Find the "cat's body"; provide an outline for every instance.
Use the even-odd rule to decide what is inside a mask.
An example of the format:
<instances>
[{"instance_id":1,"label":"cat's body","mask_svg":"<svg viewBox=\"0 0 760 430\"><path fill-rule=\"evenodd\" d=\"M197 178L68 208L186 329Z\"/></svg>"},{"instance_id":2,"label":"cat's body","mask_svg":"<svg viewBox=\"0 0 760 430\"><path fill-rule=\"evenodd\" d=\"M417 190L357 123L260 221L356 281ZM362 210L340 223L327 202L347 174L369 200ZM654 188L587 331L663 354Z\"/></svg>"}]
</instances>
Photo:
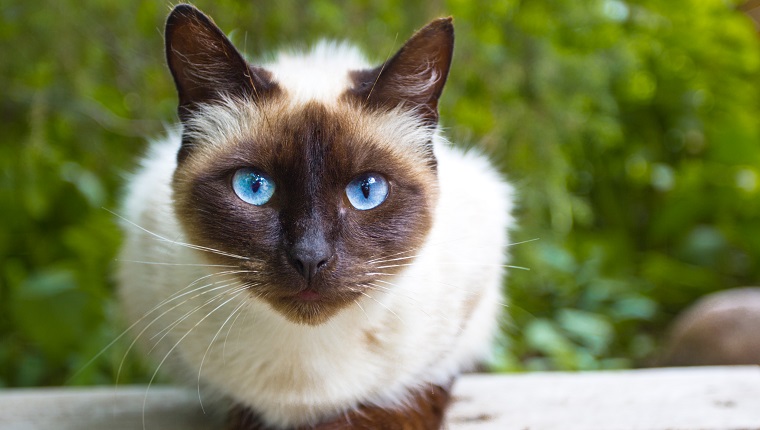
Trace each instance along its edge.
<instances>
[{"instance_id":1,"label":"cat's body","mask_svg":"<svg viewBox=\"0 0 760 430\"><path fill-rule=\"evenodd\" d=\"M440 136L431 112L386 105L390 96L367 108L372 92L349 98L358 85L355 71L370 69L354 49L322 44L309 55L285 55L275 63L254 69L247 99L238 97L228 81L224 97L188 88L182 77L214 72L205 66L185 72L168 56L179 90L184 134L156 142L130 186L124 210L126 238L118 274L122 301L135 331L162 368L203 389L206 395L253 412L266 426L293 427L333 421L361 407L400 411L415 407L415 399L437 386L445 390L460 371L473 367L488 355L502 308L501 286L512 190L481 155L453 148ZM277 185L271 200L251 207L230 192L230 174L251 165L266 172ZM351 179L369 172L388 179L387 197L375 208L356 210L341 193L350 193ZM167 46L187 44L182 25L207 27L206 39L219 37L192 8L180 6L168 23ZM415 91L428 91L448 70L448 62L442 73L423 76ZM359 183L365 198L377 190L374 179ZM398 96L398 89L377 87L375 94ZM211 65L209 51L197 55ZM408 79L407 90L416 84Z\"/></svg>"}]
</instances>

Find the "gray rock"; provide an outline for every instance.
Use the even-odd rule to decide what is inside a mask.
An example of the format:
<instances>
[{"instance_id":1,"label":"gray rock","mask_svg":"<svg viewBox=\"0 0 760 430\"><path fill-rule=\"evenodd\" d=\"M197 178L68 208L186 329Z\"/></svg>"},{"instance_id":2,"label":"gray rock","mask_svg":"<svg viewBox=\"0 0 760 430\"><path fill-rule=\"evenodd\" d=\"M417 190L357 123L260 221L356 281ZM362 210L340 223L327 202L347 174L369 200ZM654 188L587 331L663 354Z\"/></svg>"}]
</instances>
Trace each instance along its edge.
<instances>
[{"instance_id":1,"label":"gray rock","mask_svg":"<svg viewBox=\"0 0 760 430\"><path fill-rule=\"evenodd\" d=\"M735 365L760 364L760 287L725 290L705 296L677 317L672 326L661 365L668 366Z\"/></svg>"}]
</instances>

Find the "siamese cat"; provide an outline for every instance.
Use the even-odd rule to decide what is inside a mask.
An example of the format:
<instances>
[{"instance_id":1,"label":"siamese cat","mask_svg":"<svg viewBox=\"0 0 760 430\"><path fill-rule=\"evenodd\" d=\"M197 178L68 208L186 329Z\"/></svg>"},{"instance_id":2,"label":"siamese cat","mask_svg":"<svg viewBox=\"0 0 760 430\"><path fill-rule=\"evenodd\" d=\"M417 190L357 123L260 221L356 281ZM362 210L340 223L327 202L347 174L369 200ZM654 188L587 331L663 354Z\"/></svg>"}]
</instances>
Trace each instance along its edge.
<instances>
[{"instance_id":1,"label":"siamese cat","mask_svg":"<svg viewBox=\"0 0 760 430\"><path fill-rule=\"evenodd\" d=\"M441 134L437 107L452 60L454 36L451 18L436 19L417 32L384 64L373 68L354 47L323 42L305 54L282 53L270 64L250 65L209 17L190 5L178 5L167 18L165 38L167 62L178 91L181 131L155 143L129 185L124 207L125 238L118 271L120 297L137 339L161 369L198 389L203 401L229 409L228 427L236 429L352 428L439 429L455 376L487 359L503 307L502 282L513 191L484 156L452 147Z\"/></svg>"}]
</instances>

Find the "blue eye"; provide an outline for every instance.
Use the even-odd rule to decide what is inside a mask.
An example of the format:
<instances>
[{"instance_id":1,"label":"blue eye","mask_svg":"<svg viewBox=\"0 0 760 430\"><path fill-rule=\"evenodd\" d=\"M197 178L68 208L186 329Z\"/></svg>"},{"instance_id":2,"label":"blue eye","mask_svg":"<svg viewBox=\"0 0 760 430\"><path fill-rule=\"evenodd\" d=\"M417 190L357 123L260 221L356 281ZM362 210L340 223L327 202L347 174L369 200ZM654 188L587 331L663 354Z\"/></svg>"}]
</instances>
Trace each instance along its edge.
<instances>
[{"instance_id":1,"label":"blue eye","mask_svg":"<svg viewBox=\"0 0 760 430\"><path fill-rule=\"evenodd\" d=\"M274 193L275 189L274 181L270 177L251 168L242 168L235 172L232 181L233 189L238 197L245 202L254 205L259 206L264 204L270 200Z\"/></svg>"},{"instance_id":2,"label":"blue eye","mask_svg":"<svg viewBox=\"0 0 760 430\"><path fill-rule=\"evenodd\" d=\"M375 208L383 202L387 197L389 189L388 183L383 177L378 174L369 173L358 176L349 183L346 188L346 194L350 203L358 210L367 210Z\"/></svg>"}]
</instances>

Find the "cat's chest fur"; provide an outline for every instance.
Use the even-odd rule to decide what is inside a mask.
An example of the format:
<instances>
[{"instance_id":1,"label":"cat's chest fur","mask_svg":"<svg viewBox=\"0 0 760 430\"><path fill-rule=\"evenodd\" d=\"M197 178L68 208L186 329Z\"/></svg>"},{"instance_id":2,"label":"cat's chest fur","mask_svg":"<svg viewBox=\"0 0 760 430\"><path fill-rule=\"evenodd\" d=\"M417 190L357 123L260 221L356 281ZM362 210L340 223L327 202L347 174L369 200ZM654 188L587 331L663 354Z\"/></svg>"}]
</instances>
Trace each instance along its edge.
<instances>
[{"instance_id":1,"label":"cat's chest fur","mask_svg":"<svg viewBox=\"0 0 760 430\"><path fill-rule=\"evenodd\" d=\"M413 394L432 385L446 386L457 373L476 365L488 355L503 304L501 290L512 190L481 155L452 148L438 132L436 103L448 69L447 58L420 58L421 69L410 65L409 52L431 52L428 45L445 36L446 22L439 21L429 35L421 31L384 68L371 71L355 49L323 44L307 55L286 55L258 70L229 54L231 46L202 15L180 5L166 24L169 60L179 91L183 132L154 143L130 185L124 207L126 237L117 274L122 302L137 337L157 364L180 379L203 388L206 398L217 398L253 409L271 426L313 425L362 405L402 408ZM235 185L240 172L255 168L257 183L241 196ZM261 183L275 190L267 201L256 196ZM378 203L371 200L379 182L388 181ZM215 41L194 46L195 37ZM363 194L369 203L354 204ZM235 67L247 68L237 77ZM437 60L446 64L428 69ZM183 64L190 59L205 64Z\"/></svg>"}]
</instances>

